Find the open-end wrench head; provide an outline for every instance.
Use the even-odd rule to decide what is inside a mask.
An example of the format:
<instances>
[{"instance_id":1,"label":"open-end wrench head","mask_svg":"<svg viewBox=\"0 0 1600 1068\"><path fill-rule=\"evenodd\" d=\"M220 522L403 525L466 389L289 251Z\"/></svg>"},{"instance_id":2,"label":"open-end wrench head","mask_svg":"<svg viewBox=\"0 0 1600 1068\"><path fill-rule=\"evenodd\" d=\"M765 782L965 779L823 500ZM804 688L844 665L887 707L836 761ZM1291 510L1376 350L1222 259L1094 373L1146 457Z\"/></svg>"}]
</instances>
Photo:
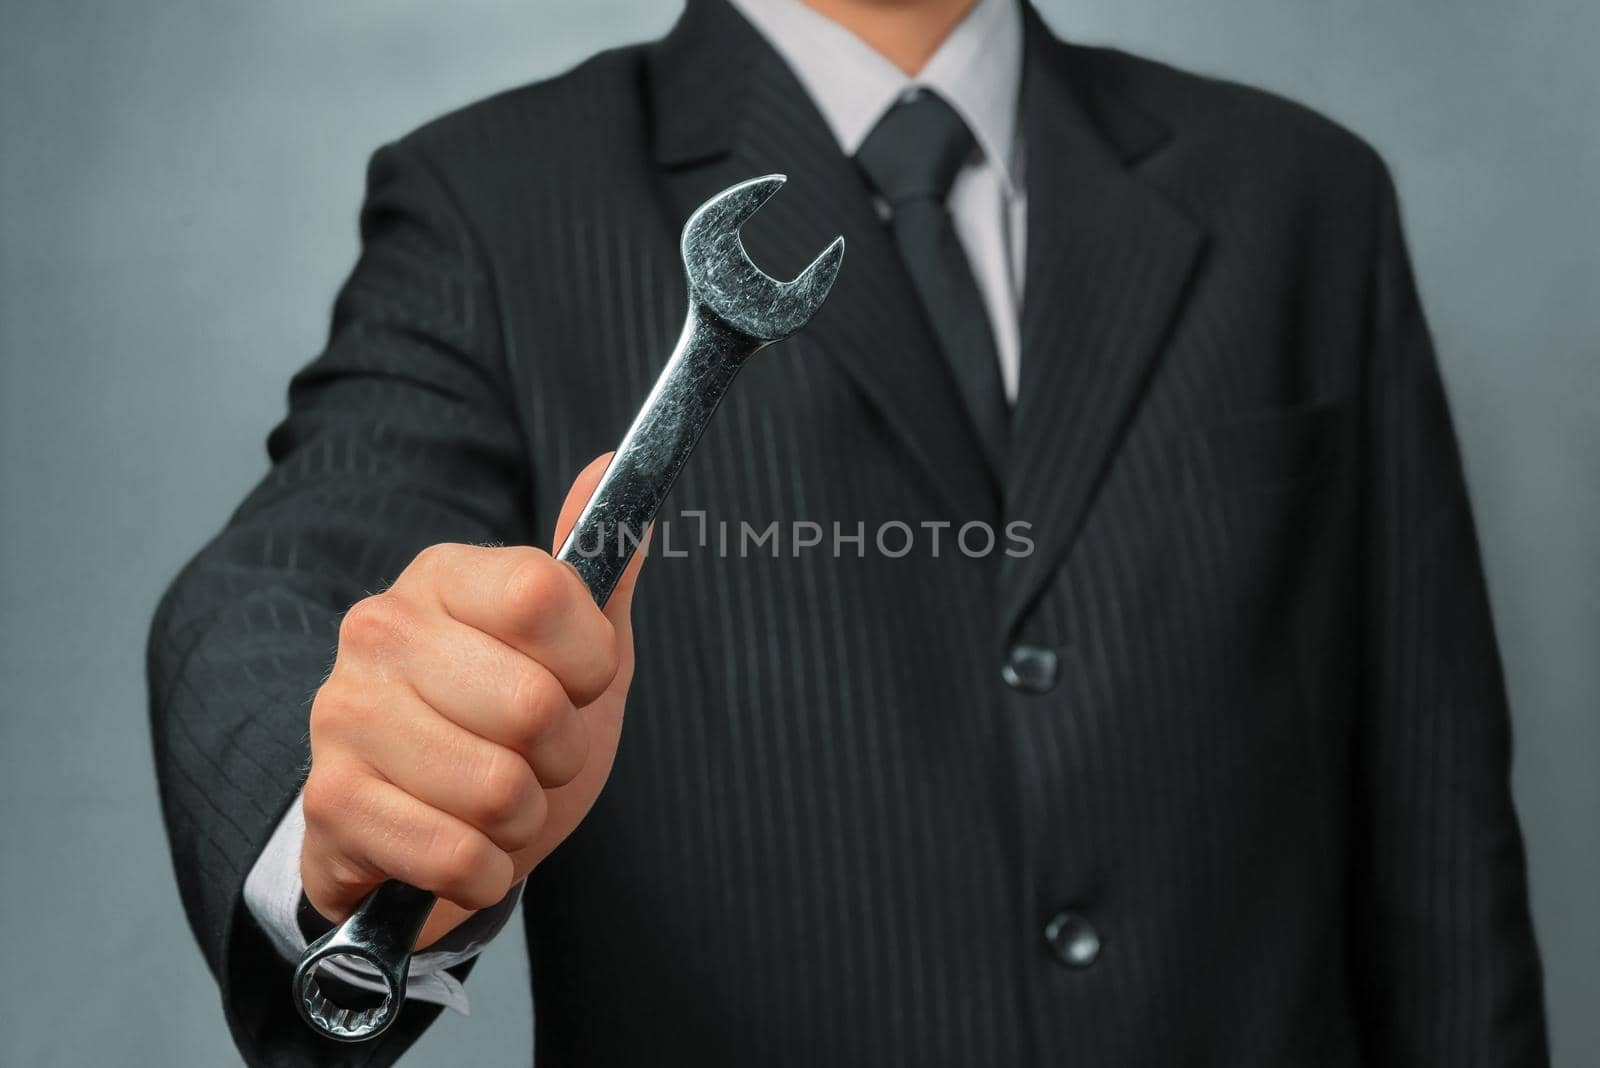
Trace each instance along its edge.
<instances>
[{"instance_id":1,"label":"open-end wrench head","mask_svg":"<svg viewBox=\"0 0 1600 1068\"><path fill-rule=\"evenodd\" d=\"M744 248L738 229L787 181L785 175L768 175L736 184L704 203L686 222L680 243L692 300L708 309L738 332L762 343L782 340L805 325L826 298L837 275L843 254L843 237L836 238L798 277L785 283L766 274L752 262Z\"/></svg>"}]
</instances>

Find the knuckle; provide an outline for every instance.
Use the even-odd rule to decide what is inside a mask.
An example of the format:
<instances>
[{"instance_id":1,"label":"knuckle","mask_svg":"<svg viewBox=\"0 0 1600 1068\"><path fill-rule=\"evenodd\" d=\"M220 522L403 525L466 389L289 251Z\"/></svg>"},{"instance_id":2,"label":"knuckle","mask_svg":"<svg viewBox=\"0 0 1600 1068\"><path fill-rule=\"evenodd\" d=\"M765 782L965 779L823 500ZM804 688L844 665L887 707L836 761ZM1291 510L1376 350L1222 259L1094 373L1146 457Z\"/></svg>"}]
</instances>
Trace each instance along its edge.
<instances>
[{"instance_id":1,"label":"knuckle","mask_svg":"<svg viewBox=\"0 0 1600 1068\"><path fill-rule=\"evenodd\" d=\"M458 884L465 884L474 881L493 865L496 851L486 839L477 835L462 834L455 836L444 856L447 879Z\"/></svg>"},{"instance_id":2,"label":"knuckle","mask_svg":"<svg viewBox=\"0 0 1600 1068\"><path fill-rule=\"evenodd\" d=\"M553 725L565 696L551 677L538 671L530 670L521 674L513 684L509 708L508 739L517 750L525 754L537 744Z\"/></svg>"},{"instance_id":3,"label":"knuckle","mask_svg":"<svg viewBox=\"0 0 1600 1068\"><path fill-rule=\"evenodd\" d=\"M478 909L488 907L498 901L509 887L509 882L500 888L498 875L504 864L505 854L481 835L463 833L452 836L439 852L439 861L435 891L467 908Z\"/></svg>"},{"instance_id":4,"label":"knuckle","mask_svg":"<svg viewBox=\"0 0 1600 1068\"><path fill-rule=\"evenodd\" d=\"M340 625L339 640L341 650L348 648L358 651L371 651L404 641L409 628L408 612L397 598L387 594L378 594L359 600L347 611Z\"/></svg>"},{"instance_id":5,"label":"knuckle","mask_svg":"<svg viewBox=\"0 0 1600 1068\"><path fill-rule=\"evenodd\" d=\"M349 686L329 685L319 691L312 705L308 725L314 769L319 756L336 758L353 756L364 760L370 752L376 730L382 728L382 710L358 689Z\"/></svg>"},{"instance_id":6,"label":"knuckle","mask_svg":"<svg viewBox=\"0 0 1600 1068\"><path fill-rule=\"evenodd\" d=\"M621 667L622 657L621 644L613 624L601 614L601 624L603 628L603 638L595 645L595 660L596 684L599 692L604 692L615 679Z\"/></svg>"},{"instance_id":7,"label":"knuckle","mask_svg":"<svg viewBox=\"0 0 1600 1068\"><path fill-rule=\"evenodd\" d=\"M324 685L316 694L309 713L308 730L314 759L320 747L321 741L345 722L350 714L347 701L331 681Z\"/></svg>"},{"instance_id":8,"label":"knuckle","mask_svg":"<svg viewBox=\"0 0 1600 1068\"><path fill-rule=\"evenodd\" d=\"M487 765L480 781L473 790L478 819L474 821L485 827L509 823L523 814L532 796L537 790L537 782L529 766L518 756L508 750L498 749Z\"/></svg>"},{"instance_id":9,"label":"knuckle","mask_svg":"<svg viewBox=\"0 0 1600 1068\"><path fill-rule=\"evenodd\" d=\"M411 572L426 573L435 573L448 561L452 555L454 547L447 543L436 543L423 548L415 557L406 570Z\"/></svg>"},{"instance_id":10,"label":"knuckle","mask_svg":"<svg viewBox=\"0 0 1600 1068\"><path fill-rule=\"evenodd\" d=\"M450 580L452 573L459 568L463 560L462 554L470 548L462 544L443 542L429 545L420 550L396 581L392 589L429 591Z\"/></svg>"},{"instance_id":11,"label":"knuckle","mask_svg":"<svg viewBox=\"0 0 1600 1068\"><path fill-rule=\"evenodd\" d=\"M596 700L606 692L618 675L622 660L621 647L614 628L604 616L599 615L600 622L596 629L596 637L589 647L581 677L573 680L572 698L577 705L584 706Z\"/></svg>"},{"instance_id":12,"label":"knuckle","mask_svg":"<svg viewBox=\"0 0 1600 1068\"><path fill-rule=\"evenodd\" d=\"M332 922L341 922L349 912L349 904L360 899L373 884L374 879L345 859L334 854L314 855L308 850L302 859L301 870L302 886L306 899L317 912Z\"/></svg>"},{"instance_id":13,"label":"knuckle","mask_svg":"<svg viewBox=\"0 0 1600 1068\"><path fill-rule=\"evenodd\" d=\"M523 817L514 834L507 835L507 840L504 844L509 852L525 848L533 844L543 829L548 816L549 804L547 795L542 787L533 789L524 808Z\"/></svg>"},{"instance_id":14,"label":"knuckle","mask_svg":"<svg viewBox=\"0 0 1600 1068\"><path fill-rule=\"evenodd\" d=\"M330 767L314 765L302 790L302 808L308 828L321 828L345 822L357 807L362 790L364 777L357 768L339 765Z\"/></svg>"},{"instance_id":15,"label":"knuckle","mask_svg":"<svg viewBox=\"0 0 1600 1068\"><path fill-rule=\"evenodd\" d=\"M312 704L309 719L309 730L312 737L314 751L318 739L338 732L363 719L366 713L366 706L339 679L333 678L317 692Z\"/></svg>"},{"instance_id":16,"label":"knuckle","mask_svg":"<svg viewBox=\"0 0 1600 1068\"><path fill-rule=\"evenodd\" d=\"M538 553L515 567L506 581L505 600L509 610L527 626L537 627L540 623L561 613L567 605L570 592L562 566L543 553Z\"/></svg>"},{"instance_id":17,"label":"knuckle","mask_svg":"<svg viewBox=\"0 0 1600 1068\"><path fill-rule=\"evenodd\" d=\"M587 730L572 731L570 745L561 752L559 761L550 763L547 769L542 769L541 786L548 788L558 788L567 785L577 778L587 764L589 751L589 736Z\"/></svg>"},{"instance_id":18,"label":"knuckle","mask_svg":"<svg viewBox=\"0 0 1600 1068\"><path fill-rule=\"evenodd\" d=\"M347 900L360 896L373 884L372 876L355 865L341 858L329 856L321 866L320 873L323 893L334 899Z\"/></svg>"}]
</instances>

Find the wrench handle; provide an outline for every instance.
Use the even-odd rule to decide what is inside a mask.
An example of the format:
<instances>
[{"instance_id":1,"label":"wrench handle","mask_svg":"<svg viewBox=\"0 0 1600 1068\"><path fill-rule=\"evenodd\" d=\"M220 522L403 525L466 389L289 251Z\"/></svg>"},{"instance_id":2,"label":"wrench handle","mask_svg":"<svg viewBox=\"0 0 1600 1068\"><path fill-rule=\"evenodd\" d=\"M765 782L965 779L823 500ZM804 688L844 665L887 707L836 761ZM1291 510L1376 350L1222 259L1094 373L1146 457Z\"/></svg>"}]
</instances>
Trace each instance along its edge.
<instances>
[{"instance_id":1,"label":"wrench handle","mask_svg":"<svg viewBox=\"0 0 1600 1068\"><path fill-rule=\"evenodd\" d=\"M557 556L575 566L598 606L604 606L744 360L765 344L735 331L694 300L676 347ZM393 879L375 889L343 924L308 947L294 973L295 1002L306 1024L329 1038L347 1042L364 1041L382 1034L397 1018L405 999L407 978L415 942L436 901L436 895ZM332 957L364 961L376 970L387 990L383 1003L371 1009L343 1008L334 1003L316 981L319 967Z\"/></svg>"},{"instance_id":2,"label":"wrench handle","mask_svg":"<svg viewBox=\"0 0 1600 1068\"><path fill-rule=\"evenodd\" d=\"M575 566L597 603L603 608L745 359L767 344L735 331L697 301L692 300L683 330L667 363L556 557Z\"/></svg>"}]
</instances>

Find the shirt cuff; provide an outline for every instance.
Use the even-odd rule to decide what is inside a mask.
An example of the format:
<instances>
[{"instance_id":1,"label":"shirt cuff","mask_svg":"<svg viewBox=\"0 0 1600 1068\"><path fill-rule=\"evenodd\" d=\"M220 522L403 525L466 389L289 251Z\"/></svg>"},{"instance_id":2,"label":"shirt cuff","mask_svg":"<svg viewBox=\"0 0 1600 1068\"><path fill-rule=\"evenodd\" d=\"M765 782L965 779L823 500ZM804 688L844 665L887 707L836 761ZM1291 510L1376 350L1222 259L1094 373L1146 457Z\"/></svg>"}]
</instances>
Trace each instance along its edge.
<instances>
[{"instance_id":1,"label":"shirt cuff","mask_svg":"<svg viewBox=\"0 0 1600 1068\"><path fill-rule=\"evenodd\" d=\"M289 963L298 963L309 943L298 919L304 897L300 865L305 826L301 797L297 795L246 877L243 891L246 907L279 953ZM446 1006L464 1016L470 1015L468 999L461 981L446 971L478 956L508 922L520 898L524 883L518 882L498 904L476 913L429 948L413 956L407 983L406 997ZM354 987L382 994L386 990L376 970L363 962L346 958L324 962L322 969Z\"/></svg>"}]
</instances>

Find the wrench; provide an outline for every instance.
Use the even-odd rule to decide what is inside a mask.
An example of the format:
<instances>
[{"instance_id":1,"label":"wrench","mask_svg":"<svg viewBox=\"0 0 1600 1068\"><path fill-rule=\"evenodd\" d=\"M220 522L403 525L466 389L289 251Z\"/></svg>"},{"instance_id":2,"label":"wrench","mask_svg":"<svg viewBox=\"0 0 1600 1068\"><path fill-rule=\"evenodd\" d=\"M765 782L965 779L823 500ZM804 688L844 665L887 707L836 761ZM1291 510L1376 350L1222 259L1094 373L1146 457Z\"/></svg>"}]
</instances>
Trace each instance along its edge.
<instances>
[{"instance_id":1,"label":"wrench","mask_svg":"<svg viewBox=\"0 0 1600 1068\"><path fill-rule=\"evenodd\" d=\"M688 280L688 314L674 350L556 558L574 565L597 604L604 605L736 374L751 354L802 329L826 299L842 262L844 238L836 238L794 281L783 283L765 274L747 257L739 229L787 180L784 175L770 175L738 183L704 202L687 220L679 242ZM328 1038L350 1042L373 1039L392 1025L403 1005L413 946L437 899L434 894L392 879L375 889L343 924L308 947L293 974L295 1004L308 1025ZM343 1008L333 1002L317 983L319 967L331 958L363 960L377 972L386 990L382 1002L372 1008Z\"/></svg>"}]
</instances>

